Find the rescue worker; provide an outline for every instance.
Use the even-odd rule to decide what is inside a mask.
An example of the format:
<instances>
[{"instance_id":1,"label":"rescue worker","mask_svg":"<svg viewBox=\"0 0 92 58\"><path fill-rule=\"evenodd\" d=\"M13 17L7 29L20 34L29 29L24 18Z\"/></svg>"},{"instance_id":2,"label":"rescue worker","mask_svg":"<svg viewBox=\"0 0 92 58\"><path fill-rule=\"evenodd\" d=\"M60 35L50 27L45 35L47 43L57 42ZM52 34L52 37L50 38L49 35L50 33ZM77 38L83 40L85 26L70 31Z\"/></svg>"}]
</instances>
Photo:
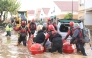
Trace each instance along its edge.
<instances>
[{"instance_id":1,"label":"rescue worker","mask_svg":"<svg viewBox=\"0 0 92 58\"><path fill-rule=\"evenodd\" d=\"M29 35L29 39L31 35L33 35L33 37L36 30L36 26L35 19L32 19L32 20L28 28L30 29Z\"/></svg>"},{"instance_id":2,"label":"rescue worker","mask_svg":"<svg viewBox=\"0 0 92 58\"><path fill-rule=\"evenodd\" d=\"M72 37L73 32L74 32L73 28L74 24L75 23L71 21L69 24L70 25L70 29L69 29L67 34L64 39L65 41L70 35Z\"/></svg>"},{"instance_id":3,"label":"rescue worker","mask_svg":"<svg viewBox=\"0 0 92 58\"><path fill-rule=\"evenodd\" d=\"M49 39L51 43L51 49L48 51L52 52L56 52L57 51L62 54L62 45L63 47L62 41L62 37L55 29L53 25L49 25L48 28L48 33L46 35L45 42L44 40L43 46L45 46L45 44L47 41Z\"/></svg>"},{"instance_id":4,"label":"rescue worker","mask_svg":"<svg viewBox=\"0 0 92 58\"><path fill-rule=\"evenodd\" d=\"M51 18L48 18L47 21L47 32L48 30L48 26L52 24Z\"/></svg>"},{"instance_id":5,"label":"rescue worker","mask_svg":"<svg viewBox=\"0 0 92 58\"><path fill-rule=\"evenodd\" d=\"M8 22L7 26L6 27L6 32L7 32L6 36L11 36L11 32L12 28L11 22Z\"/></svg>"},{"instance_id":6,"label":"rescue worker","mask_svg":"<svg viewBox=\"0 0 92 58\"><path fill-rule=\"evenodd\" d=\"M82 40L80 40L84 37L82 37L83 35L81 31L81 28L80 28L78 23L75 23L74 26L74 32L72 36L71 43L70 41L71 44L75 43L76 44L77 52L78 52L82 51L80 52L85 56L87 56L86 52L85 54L85 50L84 46L85 42Z\"/></svg>"},{"instance_id":7,"label":"rescue worker","mask_svg":"<svg viewBox=\"0 0 92 58\"><path fill-rule=\"evenodd\" d=\"M23 21L21 23L21 27L20 25L18 32L19 30L19 35L18 42L17 46L18 45L23 41L23 45L26 46L26 40L27 32L29 32L28 27L27 29L26 23L27 22Z\"/></svg>"},{"instance_id":8,"label":"rescue worker","mask_svg":"<svg viewBox=\"0 0 92 58\"><path fill-rule=\"evenodd\" d=\"M54 25L55 30L57 30L57 26L56 22L53 22L53 27Z\"/></svg>"},{"instance_id":9,"label":"rescue worker","mask_svg":"<svg viewBox=\"0 0 92 58\"><path fill-rule=\"evenodd\" d=\"M51 18L48 18L47 25L47 27L52 24L54 27L56 31L57 29L56 22L52 22Z\"/></svg>"}]
</instances>

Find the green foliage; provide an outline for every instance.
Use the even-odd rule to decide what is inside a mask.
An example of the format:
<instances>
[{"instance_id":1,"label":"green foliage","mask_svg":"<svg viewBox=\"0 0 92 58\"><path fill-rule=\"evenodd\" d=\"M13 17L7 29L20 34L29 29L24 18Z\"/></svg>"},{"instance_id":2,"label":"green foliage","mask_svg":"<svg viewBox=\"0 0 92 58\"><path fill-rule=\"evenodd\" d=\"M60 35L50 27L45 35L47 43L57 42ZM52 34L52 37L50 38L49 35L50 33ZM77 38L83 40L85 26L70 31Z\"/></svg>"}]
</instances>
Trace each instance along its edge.
<instances>
[{"instance_id":1,"label":"green foliage","mask_svg":"<svg viewBox=\"0 0 92 58\"><path fill-rule=\"evenodd\" d=\"M16 0L0 0L0 12L7 11L13 13L19 9L20 5L20 3Z\"/></svg>"},{"instance_id":2,"label":"green foliage","mask_svg":"<svg viewBox=\"0 0 92 58\"><path fill-rule=\"evenodd\" d=\"M0 25L4 25L1 23L3 23L7 16L7 13L10 12L12 14L10 15L15 14L15 12L19 9L20 5L20 1L19 3L18 0L0 0L0 12L1 16L0 17ZM2 17L4 17L2 21L1 20L2 15L5 10L4 16Z\"/></svg>"},{"instance_id":3,"label":"green foliage","mask_svg":"<svg viewBox=\"0 0 92 58\"><path fill-rule=\"evenodd\" d=\"M66 14L67 15L63 18L66 19L72 19L72 13L70 13Z\"/></svg>"}]
</instances>

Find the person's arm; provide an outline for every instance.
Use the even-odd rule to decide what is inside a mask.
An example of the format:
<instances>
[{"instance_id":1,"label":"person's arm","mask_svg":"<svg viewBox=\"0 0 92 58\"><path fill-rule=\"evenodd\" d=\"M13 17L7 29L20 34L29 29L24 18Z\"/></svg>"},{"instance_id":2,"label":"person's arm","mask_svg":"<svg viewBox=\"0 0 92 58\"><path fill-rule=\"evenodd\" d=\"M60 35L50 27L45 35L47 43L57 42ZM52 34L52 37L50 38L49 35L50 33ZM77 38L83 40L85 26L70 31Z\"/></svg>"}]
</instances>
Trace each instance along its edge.
<instances>
[{"instance_id":1,"label":"person's arm","mask_svg":"<svg viewBox=\"0 0 92 58\"><path fill-rule=\"evenodd\" d=\"M69 37L70 33L70 30L68 30L68 32L65 38L63 39L65 40Z\"/></svg>"},{"instance_id":2,"label":"person's arm","mask_svg":"<svg viewBox=\"0 0 92 58\"><path fill-rule=\"evenodd\" d=\"M47 40L50 36L51 35L47 34L44 41L43 46L45 46L45 44L47 41Z\"/></svg>"},{"instance_id":3,"label":"person's arm","mask_svg":"<svg viewBox=\"0 0 92 58\"><path fill-rule=\"evenodd\" d=\"M79 33L78 29L76 30L75 30L72 36L72 39L70 43L72 44L78 35Z\"/></svg>"}]
</instances>

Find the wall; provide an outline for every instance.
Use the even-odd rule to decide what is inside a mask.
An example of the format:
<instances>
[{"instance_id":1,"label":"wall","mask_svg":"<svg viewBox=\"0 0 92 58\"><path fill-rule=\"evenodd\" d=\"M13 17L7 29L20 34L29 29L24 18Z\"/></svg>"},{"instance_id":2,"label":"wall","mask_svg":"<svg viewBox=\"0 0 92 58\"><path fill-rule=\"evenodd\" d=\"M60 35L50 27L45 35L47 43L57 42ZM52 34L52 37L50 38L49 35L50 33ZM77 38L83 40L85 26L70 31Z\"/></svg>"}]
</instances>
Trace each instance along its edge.
<instances>
[{"instance_id":1,"label":"wall","mask_svg":"<svg viewBox=\"0 0 92 58\"><path fill-rule=\"evenodd\" d=\"M61 14L57 15L57 18L62 19L67 15L65 14L72 13L68 11L66 12L62 11L64 12L61 12ZM73 17L74 19L78 19L78 12L73 12Z\"/></svg>"},{"instance_id":2,"label":"wall","mask_svg":"<svg viewBox=\"0 0 92 58\"><path fill-rule=\"evenodd\" d=\"M85 17L84 24L87 25L92 25L92 12L87 12L85 13Z\"/></svg>"},{"instance_id":3,"label":"wall","mask_svg":"<svg viewBox=\"0 0 92 58\"><path fill-rule=\"evenodd\" d=\"M84 11L79 11L78 15L78 19L85 19L83 18L84 16Z\"/></svg>"},{"instance_id":4,"label":"wall","mask_svg":"<svg viewBox=\"0 0 92 58\"><path fill-rule=\"evenodd\" d=\"M92 0L85 0L85 9L92 8Z\"/></svg>"},{"instance_id":5,"label":"wall","mask_svg":"<svg viewBox=\"0 0 92 58\"><path fill-rule=\"evenodd\" d=\"M61 19L65 19L63 18L67 15L65 14L64 14L57 15L57 18ZM78 15L76 14L74 14L73 17L73 19L78 19Z\"/></svg>"},{"instance_id":6,"label":"wall","mask_svg":"<svg viewBox=\"0 0 92 58\"><path fill-rule=\"evenodd\" d=\"M80 1L82 0L79 0L78 8L79 12L80 10L84 10L85 8L85 0L84 3ZM82 4L82 5L81 6L81 4Z\"/></svg>"}]
</instances>

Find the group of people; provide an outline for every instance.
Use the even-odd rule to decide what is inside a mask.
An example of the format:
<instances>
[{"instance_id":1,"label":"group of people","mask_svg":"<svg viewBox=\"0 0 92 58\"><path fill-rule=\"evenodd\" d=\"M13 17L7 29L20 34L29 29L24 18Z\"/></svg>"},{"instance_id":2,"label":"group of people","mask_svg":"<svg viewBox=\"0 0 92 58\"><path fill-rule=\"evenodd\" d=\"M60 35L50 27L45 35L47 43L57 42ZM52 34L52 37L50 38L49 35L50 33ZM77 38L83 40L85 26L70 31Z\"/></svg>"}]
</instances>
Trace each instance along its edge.
<instances>
[{"instance_id":1,"label":"group of people","mask_svg":"<svg viewBox=\"0 0 92 58\"><path fill-rule=\"evenodd\" d=\"M33 42L36 43L38 43L42 45L46 48L48 52L53 52L58 51L61 55L62 53L63 44L62 41L62 36L58 33L56 23L52 23L50 18L48 18L47 26L43 26L42 29L37 31L37 34L34 38L34 34L36 30L37 25L36 27L35 20L33 19L31 20L31 24L30 22L28 26L26 26L26 22L24 21L21 22L21 25L19 29L19 33L18 46L21 42L22 41L23 41L23 45L26 46L27 39L26 39L27 37L27 33L29 33L29 38L33 37L31 38L33 38ZM69 35L72 37L72 41L71 39L70 44L76 44L76 46L77 52L78 52L82 51L80 52L85 56L87 56L85 52L84 45L85 43L81 40L82 34L81 32L80 34L80 27L78 23L71 22L69 23L70 27L70 31L69 29L68 33L64 39L65 41L67 39ZM76 42L76 43L73 42L77 41Z\"/></svg>"}]
</instances>

